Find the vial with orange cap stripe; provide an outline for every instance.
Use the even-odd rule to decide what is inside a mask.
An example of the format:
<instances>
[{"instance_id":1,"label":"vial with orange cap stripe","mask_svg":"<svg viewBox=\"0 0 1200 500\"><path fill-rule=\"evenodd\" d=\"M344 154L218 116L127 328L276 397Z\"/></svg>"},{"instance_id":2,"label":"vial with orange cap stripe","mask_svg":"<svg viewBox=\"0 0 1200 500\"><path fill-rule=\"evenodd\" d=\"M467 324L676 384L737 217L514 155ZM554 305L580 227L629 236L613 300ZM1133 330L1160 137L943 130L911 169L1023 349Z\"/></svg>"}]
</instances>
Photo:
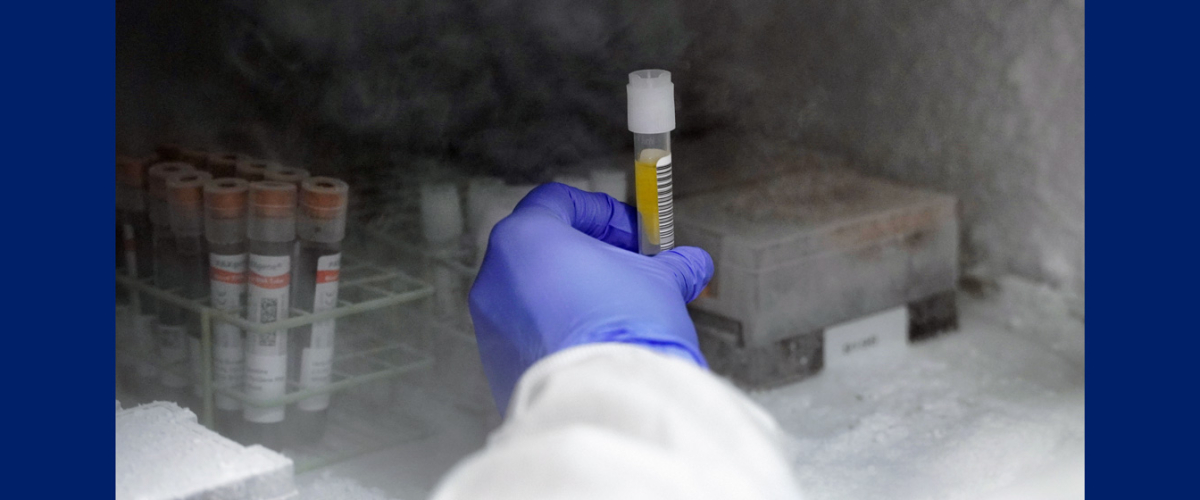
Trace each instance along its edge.
<instances>
[{"instance_id":1,"label":"vial with orange cap stripe","mask_svg":"<svg viewBox=\"0 0 1200 500\"><path fill-rule=\"evenodd\" d=\"M179 162L163 162L153 166L148 170L150 196L149 213L152 224L153 266L154 283L157 288L170 291L178 291L183 285L183 270L171 225L167 197L167 184L169 177L196 172L190 164ZM159 386L152 398L173 401L185 406L196 407L187 391L187 330L184 309L167 301L156 301L156 322L154 326L154 335L157 341L156 354L162 368L159 372Z\"/></svg>"},{"instance_id":2,"label":"vial with orange cap stripe","mask_svg":"<svg viewBox=\"0 0 1200 500\"><path fill-rule=\"evenodd\" d=\"M248 254L247 320L258 323L271 323L289 318L292 256L296 231L296 186L290 182L260 181L249 184ZM261 333L249 332L246 336L244 390L248 400L243 409L244 442L260 444L278 450L283 444L286 407L258 405L284 396L286 392L288 343L287 329Z\"/></svg>"},{"instance_id":3,"label":"vial with orange cap stripe","mask_svg":"<svg viewBox=\"0 0 1200 500\"><path fill-rule=\"evenodd\" d=\"M204 186L205 231L209 254L210 305L216 309L241 315L244 307L247 283L247 251L246 228L247 200L249 183L243 179L221 178L209 182ZM213 384L218 391L222 389L241 391L243 387L245 338L242 330L236 325L221 320L213 323ZM218 431L239 441L243 435L242 404L236 399L219 392L214 395L215 423Z\"/></svg>"},{"instance_id":4,"label":"vial with orange cap stripe","mask_svg":"<svg viewBox=\"0 0 1200 500\"><path fill-rule=\"evenodd\" d=\"M297 231L299 246L293 286L294 303L297 308L316 313L333 309L337 306L342 244L345 234L348 185L343 181L328 177L309 177L300 182ZM336 320L329 319L297 328L291 333L289 366L300 390L315 389L327 386L332 382L332 369L335 339ZM298 401L288 416L288 434L294 444L303 444L321 440L327 424L331 395L324 393Z\"/></svg>"}]
</instances>

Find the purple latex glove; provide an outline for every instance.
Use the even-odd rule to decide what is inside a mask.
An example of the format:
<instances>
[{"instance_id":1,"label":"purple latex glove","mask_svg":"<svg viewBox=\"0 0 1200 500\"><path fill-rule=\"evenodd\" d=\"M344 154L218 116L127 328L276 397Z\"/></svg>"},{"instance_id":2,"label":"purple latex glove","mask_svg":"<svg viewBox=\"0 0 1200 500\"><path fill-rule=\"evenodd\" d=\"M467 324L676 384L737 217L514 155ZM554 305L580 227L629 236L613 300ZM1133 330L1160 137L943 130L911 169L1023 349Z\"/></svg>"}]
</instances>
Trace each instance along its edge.
<instances>
[{"instance_id":1,"label":"purple latex glove","mask_svg":"<svg viewBox=\"0 0 1200 500\"><path fill-rule=\"evenodd\" d=\"M483 366L499 411L504 414L516 382L526 369L543 357L573 346L603 342L619 342L644 346L707 367L685 304L696 298L714 275L714 262L704 249L682 246L652 257L637 254L636 209L603 193L591 193L554 182L534 188L493 230L480 271L470 293L469 303Z\"/></svg>"}]
</instances>

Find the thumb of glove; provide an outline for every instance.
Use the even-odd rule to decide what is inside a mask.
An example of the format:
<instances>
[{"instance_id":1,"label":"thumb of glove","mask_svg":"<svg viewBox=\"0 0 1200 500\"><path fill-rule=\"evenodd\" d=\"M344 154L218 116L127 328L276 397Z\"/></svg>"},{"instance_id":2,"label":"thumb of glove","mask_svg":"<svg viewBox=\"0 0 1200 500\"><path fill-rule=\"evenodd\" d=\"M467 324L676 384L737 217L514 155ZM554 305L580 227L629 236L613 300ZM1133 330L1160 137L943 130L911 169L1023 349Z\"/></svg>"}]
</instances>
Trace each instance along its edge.
<instances>
[{"instance_id":1,"label":"thumb of glove","mask_svg":"<svg viewBox=\"0 0 1200 500\"><path fill-rule=\"evenodd\" d=\"M702 292L712 278L715 270L712 258L706 251L700 248L683 246L661 253L653 257L654 261L673 275L685 302L691 302Z\"/></svg>"}]
</instances>

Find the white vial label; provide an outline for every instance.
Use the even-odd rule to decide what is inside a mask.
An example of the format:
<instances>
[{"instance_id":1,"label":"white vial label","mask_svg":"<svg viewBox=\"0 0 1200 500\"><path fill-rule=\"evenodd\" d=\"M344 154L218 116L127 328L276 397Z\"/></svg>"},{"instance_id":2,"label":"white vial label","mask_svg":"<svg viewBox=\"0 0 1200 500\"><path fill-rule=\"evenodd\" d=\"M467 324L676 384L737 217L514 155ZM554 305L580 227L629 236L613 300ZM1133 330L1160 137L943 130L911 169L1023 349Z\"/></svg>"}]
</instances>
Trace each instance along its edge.
<instances>
[{"instance_id":1,"label":"white vial label","mask_svg":"<svg viewBox=\"0 0 1200 500\"><path fill-rule=\"evenodd\" d=\"M210 254L211 301L214 308L225 311L241 311L247 287L246 282L247 254L236 254L232 255ZM214 325L214 386L218 389L241 390L244 375L244 342L241 329L235 325L218 321ZM216 406L222 410L241 410L240 402L233 398L218 393L215 397Z\"/></svg>"},{"instance_id":2,"label":"white vial label","mask_svg":"<svg viewBox=\"0 0 1200 500\"><path fill-rule=\"evenodd\" d=\"M225 311L236 311L241 309L241 305L246 291L246 264L247 254L228 255L210 254L210 269L211 303L214 308Z\"/></svg>"},{"instance_id":3,"label":"white vial label","mask_svg":"<svg viewBox=\"0 0 1200 500\"><path fill-rule=\"evenodd\" d=\"M302 353L300 385L302 389L327 386L331 381L333 349L304 348ZM330 403L330 394L322 394L307 398L298 402L298 408L307 411L317 411L327 409Z\"/></svg>"},{"instance_id":4,"label":"white vial label","mask_svg":"<svg viewBox=\"0 0 1200 500\"><path fill-rule=\"evenodd\" d=\"M166 386L172 388L181 388L187 385L187 379L178 373L182 367L178 366L188 360L186 327L158 324L155 329L158 340L158 353L160 360L168 367L162 371L160 381Z\"/></svg>"},{"instance_id":5,"label":"white vial label","mask_svg":"<svg viewBox=\"0 0 1200 500\"><path fill-rule=\"evenodd\" d=\"M286 386L286 356L259 355L251 351L247 357L246 364L246 372L245 393L249 398L260 401L281 397L285 394ZM260 408L247 405L242 412L245 420L258 423L270 423L281 422L285 416L285 406ZM285 338L282 334L276 338Z\"/></svg>"},{"instance_id":6,"label":"white vial label","mask_svg":"<svg viewBox=\"0 0 1200 500\"><path fill-rule=\"evenodd\" d=\"M286 389L287 347L287 335L285 330L271 332L247 334L244 388L246 395L251 399L263 401L284 396ZM288 317L291 256L265 256L250 254L249 259L248 320L259 323L271 323ZM252 422L266 423L281 422L284 418L286 409L282 406L266 408L248 406L243 410L244 418Z\"/></svg>"},{"instance_id":7,"label":"white vial label","mask_svg":"<svg viewBox=\"0 0 1200 500\"><path fill-rule=\"evenodd\" d=\"M249 276L247 317L251 322L268 323L286 319L289 311L289 293L291 260L291 256L263 256L251 254L249 258Z\"/></svg>"},{"instance_id":8,"label":"white vial label","mask_svg":"<svg viewBox=\"0 0 1200 500\"><path fill-rule=\"evenodd\" d=\"M874 362L901 356L907 348L908 322L907 306L901 306L875 314L829 327L824 331L824 364L826 368L832 369L861 362Z\"/></svg>"},{"instance_id":9,"label":"white vial label","mask_svg":"<svg viewBox=\"0 0 1200 500\"><path fill-rule=\"evenodd\" d=\"M312 324L310 346L302 350L301 363L301 371L299 379L300 389L328 386L332 380L332 364L336 324L336 320L324 320ZM337 303L341 253L318 257L316 273L313 313L322 312L335 308ZM324 394L311 397L297 403L299 408L308 411L323 410L329 406L330 395Z\"/></svg>"}]
</instances>

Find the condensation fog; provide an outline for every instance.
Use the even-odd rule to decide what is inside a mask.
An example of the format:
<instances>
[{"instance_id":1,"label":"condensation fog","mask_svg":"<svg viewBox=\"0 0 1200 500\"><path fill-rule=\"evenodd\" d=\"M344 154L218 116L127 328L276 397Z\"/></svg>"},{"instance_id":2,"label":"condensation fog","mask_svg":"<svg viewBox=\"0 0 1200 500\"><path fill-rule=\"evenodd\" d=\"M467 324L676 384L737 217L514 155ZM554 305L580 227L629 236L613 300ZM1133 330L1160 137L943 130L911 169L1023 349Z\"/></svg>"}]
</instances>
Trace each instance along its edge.
<instances>
[{"instance_id":1,"label":"condensation fog","mask_svg":"<svg viewBox=\"0 0 1200 500\"><path fill-rule=\"evenodd\" d=\"M1047 282L1082 298L1084 291L1084 33L1083 1L1012 2L952 0L899 4L877 0L728 2L712 1L428 1L340 0L324 2L257 1L183 2L118 1L118 146L135 154L168 140L286 159L320 172L342 172L353 177L404 178L449 169L470 173L495 173L526 181L547 181L554 172L594 158L627 153L623 83L629 70L659 66L677 75L678 140L722 136L753 150L810 146L849 157L861 170L952 192L964 200L966 263ZM719 168L751 171L762 166L751 160ZM687 158L699 170L705 158Z\"/></svg>"},{"instance_id":2,"label":"condensation fog","mask_svg":"<svg viewBox=\"0 0 1200 500\"><path fill-rule=\"evenodd\" d=\"M1082 453L1085 290L1084 96L1085 74L1084 1L888 0L463 0L260 0L184 1L117 0L117 153L143 157L165 142L211 151L236 151L341 178L352 186L350 217L367 223L413 206L412 194L420 182L487 175L522 184L541 183L600 164L632 169L632 137L626 126L626 85L630 71L657 67L673 73L678 128L673 133L676 197L688 197L734 181L771 177L808 153L832 159L862 174L956 197L960 292L986 297L963 306L965 339L933 346L909 359L920 376L872 372L751 396L772 411L792 438L799 478L818 499L884 496L965 498L1038 467L1046 457ZM878 465L880 448L911 454L929 467L882 466L881 480L855 483L864 467ZM388 474L372 468L356 479L387 489ZM888 403L898 392L914 395L903 403ZM463 455L476 443L457 445Z\"/></svg>"}]
</instances>

